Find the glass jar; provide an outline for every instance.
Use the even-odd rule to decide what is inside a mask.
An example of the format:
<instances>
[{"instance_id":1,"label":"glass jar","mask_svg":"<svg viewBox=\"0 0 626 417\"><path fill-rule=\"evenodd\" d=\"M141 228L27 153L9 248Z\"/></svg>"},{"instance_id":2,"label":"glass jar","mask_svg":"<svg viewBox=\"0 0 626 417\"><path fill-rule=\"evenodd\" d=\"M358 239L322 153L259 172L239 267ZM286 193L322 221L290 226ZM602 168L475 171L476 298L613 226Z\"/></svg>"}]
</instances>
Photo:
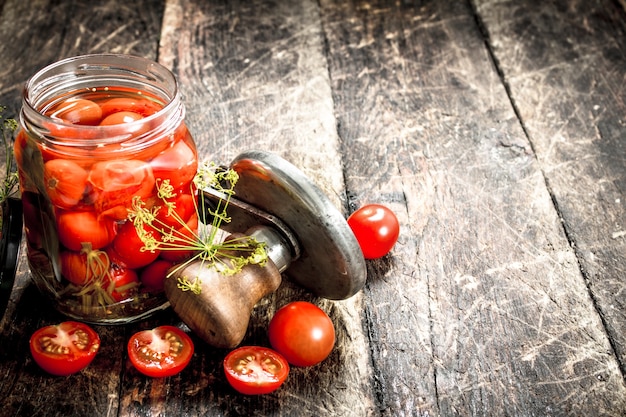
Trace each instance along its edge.
<instances>
[{"instance_id":1,"label":"glass jar","mask_svg":"<svg viewBox=\"0 0 626 417\"><path fill-rule=\"evenodd\" d=\"M21 128L16 138L15 151L21 187L28 260L34 283L67 316L87 322L104 324L125 323L140 319L168 306L163 290L163 280L167 269L185 258L187 251L162 251L151 246L145 236L163 239L197 230L198 221L195 209L195 190L193 182L198 163L195 144L184 122L184 107L175 77L163 66L147 59L125 55L99 54L74 57L57 62L39 71L25 84L20 121ZM136 222L139 207L154 217L162 227L140 236L147 227Z\"/></svg>"}]
</instances>

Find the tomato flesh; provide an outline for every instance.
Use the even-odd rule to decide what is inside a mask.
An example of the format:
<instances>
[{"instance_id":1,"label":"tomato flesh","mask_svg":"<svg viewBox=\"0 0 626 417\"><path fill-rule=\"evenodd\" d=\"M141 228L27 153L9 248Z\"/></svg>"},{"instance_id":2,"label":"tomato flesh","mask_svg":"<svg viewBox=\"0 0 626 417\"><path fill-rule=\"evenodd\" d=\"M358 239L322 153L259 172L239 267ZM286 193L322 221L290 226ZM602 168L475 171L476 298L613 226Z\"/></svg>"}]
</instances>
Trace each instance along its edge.
<instances>
[{"instance_id":1,"label":"tomato flesh","mask_svg":"<svg viewBox=\"0 0 626 417\"><path fill-rule=\"evenodd\" d=\"M277 352L271 349L257 346L243 346L232 351L226 356L223 362L224 369L227 380L234 389L243 394L250 395L266 394L274 391L280 387L286 379L289 373L289 366L287 361Z\"/></svg>"},{"instance_id":2,"label":"tomato flesh","mask_svg":"<svg viewBox=\"0 0 626 417\"><path fill-rule=\"evenodd\" d=\"M100 345L100 339L97 333L86 324L72 321L68 321L56 325L52 325L40 328L30 337L30 351L35 362L45 371L53 375L64 376L79 372L90 364L98 352Z\"/></svg>"},{"instance_id":3,"label":"tomato flesh","mask_svg":"<svg viewBox=\"0 0 626 417\"><path fill-rule=\"evenodd\" d=\"M151 330L147 330L139 332L133 335L129 341L128 346L128 353L131 362L137 370L145 375L152 377L166 377L175 375L182 371L191 360L194 350L194 346L192 340L185 332L178 328L173 326L160 326Z\"/></svg>"},{"instance_id":4,"label":"tomato flesh","mask_svg":"<svg viewBox=\"0 0 626 417\"><path fill-rule=\"evenodd\" d=\"M393 212L388 208L382 205L376 204L369 204L360 208L347 218L347 222L354 234L364 255L365 259L375 259L383 257L389 253L397 241L399 234L399 223L397 218Z\"/></svg>"},{"instance_id":5,"label":"tomato flesh","mask_svg":"<svg viewBox=\"0 0 626 417\"><path fill-rule=\"evenodd\" d=\"M271 321L268 330L270 343L274 349L284 356L290 364L303 367L312 366L326 359L333 349L335 342L335 332L333 323L326 313L314 304L303 301L297 301L288 304L277 311Z\"/></svg>"}]
</instances>

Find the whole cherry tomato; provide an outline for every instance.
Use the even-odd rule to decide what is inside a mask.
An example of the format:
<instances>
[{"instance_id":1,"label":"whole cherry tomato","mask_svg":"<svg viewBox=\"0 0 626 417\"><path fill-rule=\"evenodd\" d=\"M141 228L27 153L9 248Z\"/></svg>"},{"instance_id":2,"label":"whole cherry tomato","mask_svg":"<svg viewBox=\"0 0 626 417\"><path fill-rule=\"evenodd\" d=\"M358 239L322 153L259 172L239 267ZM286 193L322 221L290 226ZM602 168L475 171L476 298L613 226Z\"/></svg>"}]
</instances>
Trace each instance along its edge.
<instances>
[{"instance_id":1,"label":"whole cherry tomato","mask_svg":"<svg viewBox=\"0 0 626 417\"><path fill-rule=\"evenodd\" d=\"M132 269L113 264L110 268L103 283L103 288L112 298L116 302L127 300L137 294L140 283L137 273Z\"/></svg>"},{"instance_id":2,"label":"whole cherry tomato","mask_svg":"<svg viewBox=\"0 0 626 417\"><path fill-rule=\"evenodd\" d=\"M89 183L93 186L93 194L91 198L97 212L104 215L108 215L119 220L125 219L127 215L127 209L132 206L133 197L138 196L144 201L154 192L155 180L150 165L140 160L109 160L96 163L92 166L88 179Z\"/></svg>"},{"instance_id":3,"label":"whole cherry tomato","mask_svg":"<svg viewBox=\"0 0 626 417\"><path fill-rule=\"evenodd\" d=\"M303 367L315 365L328 357L335 344L335 332L333 323L326 313L314 304L303 301L297 301L288 304L277 311L270 322L268 330L270 343L275 350L282 354L290 364Z\"/></svg>"},{"instance_id":4,"label":"whole cherry tomato","mask_svg":"<svg viewBox=\"0 0 626 417\"><path fill-rule=\"evenodd\" d=\"M198 216L195 211L187 222L185 226L180 226L179 228L172 231L170 239L163 242L163 249L160 253L160 258L169 261L178 263L190 258L196 253L196 250L189 247L197 241L197 233L199 225Z\"/></svg>"},{"instance_id":5,"label":"whole cherry tomato","mask_svg":"<svg viewBox=\"0 0 626 417\"><path fill-rule=\"evenodd\" d=\"M72 124L87 125L97 125L100 121L102 117L102 111L99 105L91 100L76 98L71 98L62 102L47 112L47 116L65 121Z\"/></svg>"},{"instance_id":6,"label":"whole cherry tomato","mask_svg":"<svg viewBox=\"0 0 626 417\"><path fill-rule=\"evenodd\" d=\"M395 244L399 235L399 223L397 218L393 212L388 208L384 206L376 204L370 204L362 207L349 216L347 221L355 236L366 259L374 259L379 258L388 254Z\"/></svg>"},{"instance_id":7,"label":"whole cherry tomato","mask_svg":"<svg viewBox=\"0 0 626 417\"><path fill-rule=\"evenodd\" d=\"M95 250L103 248L112 242L115 236L115 223L111 220L105 219L99 219L96 213L92 211L65 211L59 210L57 217L57 226L60 242L67 248L74 251L81 251L86 244L91 244L91 249Z\"/></svg>"},{"instance_id":8,"label":"whole cherry tomato","mask_svg":"<svg viewBox=\"0 0 626 417\"><path fill-rule=\"evenodd\" d=\"M51 325L39 329L30 337L30 351L35 362L44 370L52 375L64 376L79 372L90 364L99 350L100 344L100 338L94 330L85 324L73 321L68 321L55 325Z\"/></svg>"},{"instance_id":9,"label":"whole cherry tomato","mask_svg":"<svg viewBox=\"0 0 626 417\"><path fill-rule=\"evenodd\" d=\"M130 339L127 347L129 356L131 362L137 370L145 375L152 377L166 377L174 375L182 371L190 361L194 352L194 346L192 340L185 332L178 328L173 326L161 326L151 330L147 330L136 333Z\"/></svg>"},{"instance_id":10,"label":"whole cherry tomato","mask_svg":"<svg viewBox=\"0 0 626 417\"><path fill-rule=\"evenodd\" d=\"M121 111L119 112L110 114L103 119L100 123L101 126L105 126L121 124L128 123L139 120L143 118L143 116L137 113L129 111Z\"/></svg>"},{"instance_id":11,"label":"whole cherry tomato","mask_svg":"<svg viewBox=\"0 0 626 417\"><path fill-rule=\"evenodd\" d=\"M87 184L88 172L75 162L64 159L52 159L44 164L44 182L48 196L53 204L61 208L68 209L77 205L83 197Z\"/></svg>"},{"instance_id":12,"label":"whole cherry tomato","mask_svg":"<svg viewBox=\"0 0 626 417\"><path fill-rule=\"evenodd\" d=\"M187 223L196 212L196 208L194 198L191 194L185 193L180 193L168 201L173 205L171 206L166 206L165 204L161 203L156 216L157 221L167 226L177 228L181 226L181 223Z\"/></svg>"},{"instance_id":13,"label":"whole cherry tomato","mask_svg":"<svg viewBox=\"0 0 626 417\"><path fill-rule=\"evenodd\" d=\"M140 272L140 281L145 292L162 292L164 289L164 282L167 276L168 270L175 264L165 260L158 259L147 266Z\"/></svg>"},{"instance_id":14,"label":"whole cherry tomato","mask_svg":"<svg viewBox=\"0 0 626 417\"><path fill-rule=\"evenodd\" d=\"M146 98L125 98L119 97L110 99L99 104L102 111L102 117L106 117L112 114L120 112L132 112L140 115L143 117L147 117L157 113L163 106L154 101Z\"/></svg>"},{"instance_id":15,"label":"whole cherry tomato","mask_svg":"<svg viewBox=\"0 0 626 417\"><path fill-rule=\"evenodd\" d=\"M96 280L102 279L106 274L109 269L109 259L105 252L98 250L87 250L82 252L68 251L64 251L60 252L61 271L64 278L76 285L82 286Z\"/></svg>"},{"instance_id":16,"label":"whole cherry tomato","mask_svg":"<svg viewBox=\"0 0 626 417\"><path fill-rule=\"evenodd\" d=\"M180 189L190 183L193 179L197 172L198 165L196 151L186 140L177 140L171 147L166 149L153 159L151 163L154 173L154 177L162 181L169 180L174 189Z\"/></svg>"},{"instance_id":17,"label":"whole cherry tomato","mask_svg":"<svg viewBox=\"0 0 626 417\"><path fill-rule=\"evenodd\" d=\"M232 351L226 356L223 362L224 369L227 380L234 389L243 394L250 395L266 394L274 391L280 387L286 379L289 373L289 365L283 356L271 349L257 346L243 346Z\"/></svg>"},{"instance_id":18,"label":"whole cherry tomato","mask_svg":"<svg viewBox=\"0 0 626 417\"><path fill-rule=\"evenodd\" d=\"M128 268L134 269L143 267L156 260L161 250L155 249L147 249L145 243L140 238L134 225L131 221L127 221L119 228L115 238L107 251L113 262L118 263ZM145 225L144 232L147 238L154 239L155 242L160 241L161 237L159 232Z\"/></svg>"}]
</instances>

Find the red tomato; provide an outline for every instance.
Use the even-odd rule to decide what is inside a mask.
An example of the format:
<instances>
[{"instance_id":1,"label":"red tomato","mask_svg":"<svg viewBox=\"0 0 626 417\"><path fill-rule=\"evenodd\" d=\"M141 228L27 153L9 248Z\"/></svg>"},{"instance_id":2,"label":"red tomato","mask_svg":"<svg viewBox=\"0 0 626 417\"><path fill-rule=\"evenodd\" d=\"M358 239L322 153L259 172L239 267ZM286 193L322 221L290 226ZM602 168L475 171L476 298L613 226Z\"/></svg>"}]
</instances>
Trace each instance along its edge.
<instances>
[{"instance_id":1,"label":"red tomato","mask_svg":"<svg viewBox=\"0 0 626 417\"><path fill-rule=\"evenodd\" d=\"M108 116L114 113L123 112L132 112L145 117L151 116L161 110L163 106L152 100L145 98L113 98L100 104L102 112L102 116L106 118Z\"/></svg>"},{"instance_id":2,"label":"red tomato","mask_svg":"<svg viewBox=\"0 0 626 417\"><path fill-rule=\"evenodd\" d=\"M103 287L110 296L117 302L126 300L134 296L138 292L139 282L138 276L134 270L119 266L114 264L110 268L103 284Z\"/></svg>"},{"instance_id":3,"label":"red tomato","mask_svg":"<svg viewBox=\"0 0 626 417\"><path fill-rule=\"evenodd\" d=\"M62 119L62 120L72 124L89 125L97 125L100 121L102 117L102 111L99 105L90 100L77 98L70 98L59 104L47 112L47 116L56 119Z\"/></svg>"},{"instance_id":4,"label":"red tomato","mask_svg":"<svg viewBox=\"0 0 626 417\"><path fill-rule=\"evenodd\" d=\"M169 227L179 228L181 224L181 220L184 223L188 222L192 216L196 213L195 196L185 193L180 193L170 201L173 205L171 209L162 203L157 213L156 217L158 221Z\"/></svg>"},{"instance_id":5,"label":"red tomato","mask_svg":"<svg viewBox=\"0 0 626 417\"><path fill-rule=\"evenodd\" d=\"M335 332L333 323L326 313L314 304L302 301L297 301L286 305L277 311L270 322L268 330L270 343L274 349L283 355L290 364L303 367L315 365L328 357L335 344Z\"/></svg>"},{"instance_id":6,"label":"red tomato","mask_svg":"<svg viewBox=\"0 0 626 417\"><path fill-rule=\"evenodd\" d=\"M136 333L130 339L128 345L128 352L130 361L139 372L151 377L166 377L174 375L182 371L190 361L194 352L194 346L190 337L179 328L171 326L161 326L151 330L147 330Z\"/></svg>"},{"instance_id":7,"label":"red tomato","mask_svg":"<svg viewBox=\"0 0 626 417\"><path fill-rule=\"evenodd\" d=\"M156 261L147 266L141 271L140 280L144 291L156 293L164 291L164 282L167 276L168 270L175 264L165 260L156 260Z\"/></svg>"},{"instance_id":8,"label":"red tomato","mask_svg":"<svg viewBox=\"0 0 626 417\"><path fill-rule=\"evenodd\" d=\"M131 221L127 221L119 228L116 236L112 243L108 252L114 262L118 263L128 268L134 269L143 267L155 261L159 255L160 250L156 249L150 250L145 250L145 244L138 235L135 226ZM143 227L147 234L157 241L161 239L160 233L148 227Z\"/></svg>"},{"instance_id":9,"label":"red tomato","mask_svg":"<svg viewBox=\"0 0 626 417\"><path fill-rule=\"evenodd\" d=\"M126 209L131 207L133 197L137 196L145 200L153 193L155 184L153 173L150 165L140 160L109 160L95 163L92 167L87 180L93 185L94 192L91 197L97 213L108 215L118 220L122 220L126 218L127 213Z\"/></svg>"},{"instance_id":10,"label":"red tomato","mask_svg":"<svg viewBox=\"0 0 626 417\"><path fill-rule=\"evenodd\" d=\"M121 111L119 112L110 114L103 119L100 123L101 126L117 125L120 124L128 123L139 120L143 118L143 116L137 113L129 111Z\"/></svg>"},{"instance_id":11,"label":"red tomato","mask_svg":"<svg viewBox=\"0 0 626 417\"><path fill-rule=\"evenodd\" d=\"M61 376L69 375L80 371L89 365L94 358L100 347L100 339L97 333L86 324L72 321L68 321L57 325L51 325L39 329L30 337L30 350L34 360L42 369L51 374Z\"/></svg>"},{"instance_id":12,"label":"red tomato","mask_svg":"<svg viewBox=\"0 0 626 417\"><path fill-rule=\"evenodd\" d=\"M188 185L193 179L197 172L198 164L196 150L194 146L185 140L177 140L173 145L162 152L151 161L151 165L153 169L155 178L162 180L169 180L174 189L180 189L184 186Z\"/></svg>"},{"instance_id":13,"label":"red tomato","mask_svg":"<svg viewBox=\"0 0 626 417\"><path fill-rule=\"evenodd\" d=\"M88 172L76 163L65 159L52 159L44 164L44 182L48 196L53 204L61 208L67 209L76 206L83 197L87 183Z\"/></svg>"},{"instance_id":14,"label":"red tomato","mask_svg":"<svg viewBox=\"0 0 626 417\"><path fill-rule=\"evenodd\" d=\"M169 261L178 263L190 258L196 253L196 249L189 249L190 242L194 242L197 241L197 233L199 224L197 214L194 212L188 221L185 226L180 227L172 233L173 239L163 243L163 249L160 254L161 258Z\"/></svg>"},{"instance_id":15,"label":"red tomato","mask_svg":"<svg viewBox=\"0 0 626 417\"><path fill-rule=\"evenodd\" d=\"M227 380L234 389L243 394L250 395L266 394L274 391L280 387L286 379L289 373L289 365L283 356L271 349L257 346L244 346L231 351L225 358L223 362L224 369Z\"/></svg>"},{"instance_id":16,"label":"red tomato","mask_svg":"<svg viewBox=\"0 0 626 417\"><path fill-rule=\"evenodd\" d=\"M62 251L60 254L61 270L63 277L72 283L81 286L86 284L103 278L106 274L109 268L109 260L107 254L101 251L76 252L72 251Z\"/></svg>"},{"instance_id":17,"label":"red tomato","mask_svg":"<svg viewBox=\"0 0 626 417\"><path fill-rule=\"evenodd\" d=\"M62 211L60 210L57 215L57 222L59 239L64 246L69 249L75 251L80 251L86 243L91 244L91 249L95 250L103 248L112 242L115 236L115 225L112 220L104 219L99 219L96 213L92 211Z\"/></svg>"},{"instance_id":18,"label":"red tomato","mask_svg":"<svg viewBox=\"0 0 626 417\"><path fill-rule=\"evenodd\" d=\"M391 210L384 206L376 204L370 204L362 207L349 216L347 221L355 236L366 259L374 259L382 257L389 253L397 241L399 234L399 223L397 218Z\"/></svg>"}]
</instances>

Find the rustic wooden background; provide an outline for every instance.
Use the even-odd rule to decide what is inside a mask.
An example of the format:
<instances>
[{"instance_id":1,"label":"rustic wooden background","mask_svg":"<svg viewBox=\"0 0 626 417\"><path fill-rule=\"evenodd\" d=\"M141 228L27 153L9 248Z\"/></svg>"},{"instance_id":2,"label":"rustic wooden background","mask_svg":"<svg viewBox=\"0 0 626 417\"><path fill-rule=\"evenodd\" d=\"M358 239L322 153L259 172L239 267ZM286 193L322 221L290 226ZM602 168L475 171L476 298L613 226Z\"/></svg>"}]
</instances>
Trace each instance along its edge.
<instances>
[{"instance_id":1,"label":"rustic wooden background","mask_svg":"<svg viewBox=\"0 0 626 417\"><path fill-rule=\"evenodd\" d=\"M623 0L371 0L235 0L45 1L3 0L0 18L0 102L17 114L23 81L46 64L71 55L104 52L129 53L155 59L174 71L180 83L188 110L187 120L203 158L225 164L242 151L253 148L274 151L294 163L319 184L346 215L363 203L385 203L397 213L402 227L400 240L389 257L368 263L367 288L349 300L336 302L318 299L288 283L257 306L244 343L267 344L266 326L276 308L295 299L312 300L332 315L339 341L329 360L314 368L295 368L281 391L262 397L238 396L225 382L220 363L226 353L199 342L191 365L181 375L162 380L141 377L124 356L127 337L135 330L178 321L171 311L135 326L99 327L103 351L86 371L64 379L42 374L28 354L28 337L37 327L63 319L44 304L29 281L28 267L22 258L10 306L0 326L0 415L39 416L327 416L503 416L626 415L626 277L626 14Z\"/></svg>"}]
</instances>

